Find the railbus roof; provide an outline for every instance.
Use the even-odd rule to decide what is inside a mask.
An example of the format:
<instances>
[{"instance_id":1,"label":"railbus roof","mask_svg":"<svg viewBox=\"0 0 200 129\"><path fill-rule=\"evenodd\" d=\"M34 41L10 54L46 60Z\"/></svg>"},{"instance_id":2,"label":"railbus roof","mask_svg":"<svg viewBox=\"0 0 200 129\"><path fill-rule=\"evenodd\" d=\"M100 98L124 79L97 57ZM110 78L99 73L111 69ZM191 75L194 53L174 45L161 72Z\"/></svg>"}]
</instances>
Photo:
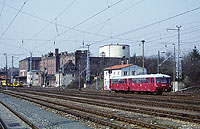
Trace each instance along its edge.
<instances>
[{"instance_id":1,"label":"railbus roof","mask_svg":"<svg viewBox=\"0 0 200 129\"><path fill-rule=\"evenodd\" d=\"M170 76L165 74L147 74L143 75L139 75L133 76L134 75L130 76L116 76L110 78L112 79L117 79L130 78L145 78L158 77L163 77L170 78Z\"/></svg>"}]
</instances>

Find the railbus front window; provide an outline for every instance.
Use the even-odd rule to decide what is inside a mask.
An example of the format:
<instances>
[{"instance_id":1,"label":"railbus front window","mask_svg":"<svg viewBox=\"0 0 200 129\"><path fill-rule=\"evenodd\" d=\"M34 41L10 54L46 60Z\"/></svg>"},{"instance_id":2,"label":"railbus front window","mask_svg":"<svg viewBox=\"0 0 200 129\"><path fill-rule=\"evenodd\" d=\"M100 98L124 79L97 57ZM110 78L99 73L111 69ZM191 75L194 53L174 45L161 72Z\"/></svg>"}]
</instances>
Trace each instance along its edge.
<instances>
[{"instance_id":1,"label":"railbus front window","mask_svg":"<svg viewBox=\"0 0 200 129\"><path fill-rule=\"evenodd\" d=\"M156 83L170 83L170 78L168 78L162 77L164 78L156 78Z\"/></svg>"},{"instance_id":2,"label":"railbus front window","mask_svg":"<svg viewBox=\"0 0 200 129\"><path fill-rule=\"evenodd\" d=\"M156 83L161 83L161 79L160 78L156 78Z\"/></svg>"}]
</instances>

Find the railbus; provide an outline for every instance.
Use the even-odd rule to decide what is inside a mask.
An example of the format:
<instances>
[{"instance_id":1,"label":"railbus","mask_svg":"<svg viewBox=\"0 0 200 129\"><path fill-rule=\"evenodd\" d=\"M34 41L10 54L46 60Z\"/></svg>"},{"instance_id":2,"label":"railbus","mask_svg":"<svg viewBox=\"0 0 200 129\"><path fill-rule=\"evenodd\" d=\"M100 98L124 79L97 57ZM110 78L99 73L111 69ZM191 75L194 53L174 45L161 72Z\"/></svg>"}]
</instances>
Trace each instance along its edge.
<instances>
[{"instance_id":1,"label":"railbus","mask_svg":"<svg viewBox=\"0 0 200 129\"><path fill-rule=\"evenodd\" d=\"M170 76L165 74L146 74L148 75L144 75L128 76L119 76L111 77L110 82L110 90L113 91L119 92L121 91L126 92L130 91L131 92L143 92L152 94L154 93L161 94L164 92L170 92L172 88L170 80Z\"/></svg>"}]
</instances>

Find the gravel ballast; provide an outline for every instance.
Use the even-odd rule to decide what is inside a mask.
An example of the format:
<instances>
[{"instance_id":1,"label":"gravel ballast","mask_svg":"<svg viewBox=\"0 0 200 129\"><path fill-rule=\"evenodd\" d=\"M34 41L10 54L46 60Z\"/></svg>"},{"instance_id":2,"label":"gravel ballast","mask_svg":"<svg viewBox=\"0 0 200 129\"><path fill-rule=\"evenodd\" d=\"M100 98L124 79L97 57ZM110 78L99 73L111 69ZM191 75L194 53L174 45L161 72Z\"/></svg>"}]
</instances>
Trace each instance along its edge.
<instances>
[{"instance_id":1,"label":"gravel ballast","mask_svg":"<svg viewBox=\"0 0 200 129\"><path fill-rule=\"evenodd\" d=\"M31 104L15 98L9 96L2 93L0 93L0 100L15 111L34 124L37 125L38 128L43 129L89 129L89 127L87 127L75 121L67 119L56 114L55 114L42 110L35 106ZM0 105L1 110L3 110L1 106ZM2 119L3 121L6 119Z\"/></svg>"}]
</instances>

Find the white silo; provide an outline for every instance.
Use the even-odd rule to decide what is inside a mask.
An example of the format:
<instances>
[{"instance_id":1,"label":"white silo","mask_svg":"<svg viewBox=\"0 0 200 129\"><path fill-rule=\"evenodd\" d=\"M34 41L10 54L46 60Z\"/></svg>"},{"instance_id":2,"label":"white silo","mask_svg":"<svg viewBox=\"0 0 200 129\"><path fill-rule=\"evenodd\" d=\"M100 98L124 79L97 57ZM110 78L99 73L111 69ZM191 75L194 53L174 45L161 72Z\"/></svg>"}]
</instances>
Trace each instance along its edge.
<instances>
[{"instance_id":1,"label":"white silo","mask_svg":"<svg viewBox=\"0 0 200 129\"><path fill-rule=\"evenodd\" d=\"M130 56L130 47L129 45L119 44L108 44L110 45L105 45L100 47L99 50L99 57L116 57L120 58L125 57L129 58Z\"/></svg>"}]
</instances>

